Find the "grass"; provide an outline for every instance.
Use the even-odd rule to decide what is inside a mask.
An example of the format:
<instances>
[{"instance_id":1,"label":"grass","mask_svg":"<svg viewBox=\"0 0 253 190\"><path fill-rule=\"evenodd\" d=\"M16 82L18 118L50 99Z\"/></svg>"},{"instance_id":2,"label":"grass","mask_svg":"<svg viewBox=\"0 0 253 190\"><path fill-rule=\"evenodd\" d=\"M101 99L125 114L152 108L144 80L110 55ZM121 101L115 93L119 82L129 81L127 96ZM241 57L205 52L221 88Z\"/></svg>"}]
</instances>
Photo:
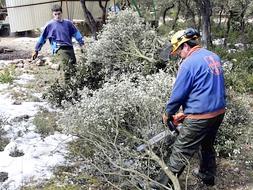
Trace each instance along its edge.
<instances>
[{"instance_id":1,"label":"grass","mask_svg":"<svg viewBox=\"0 0 253 190\"><path fill-rule=\"evenodd\" d=\"M96 178L92 177L79 173L78 172L75 167L67 166L57 166L59 167L55 168L54 175L55 177L51 178L50 180L46 182L42 182L41 184L36 183L36 184L31 182L30 184L35 184L33 185L27 185L22 187L21 190L88 190L86 189L93 190L101 189L96 187L100 185L100 184Z\"/></svg>"}]
</instances>

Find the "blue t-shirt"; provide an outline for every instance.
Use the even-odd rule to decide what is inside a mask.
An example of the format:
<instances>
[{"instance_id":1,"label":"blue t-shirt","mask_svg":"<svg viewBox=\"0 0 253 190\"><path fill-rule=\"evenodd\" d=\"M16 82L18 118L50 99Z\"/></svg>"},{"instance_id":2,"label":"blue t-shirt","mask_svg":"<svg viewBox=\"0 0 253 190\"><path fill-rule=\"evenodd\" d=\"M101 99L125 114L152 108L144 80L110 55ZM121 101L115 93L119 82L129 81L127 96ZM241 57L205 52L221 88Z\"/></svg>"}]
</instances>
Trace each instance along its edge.
<instances>
[{"instance_id":1,"label":"blue t-shirt","mask_svg":"<svg viewBox=\"0 0 253 190\"><path fill-rule=\"evenodd\" d=\"M65 19L61 21L52 20L46 25L43 31L40 36L35 48L35 51L40 51L47 39L49 39L53 53L55 53L57 49L61 46L72 46L72 37L73 37L77 40L80 45L84 44L81 33L80 33L71 21Z\"/></svg>"},{"instance_id":2,"label":"blue t-shirt","mask_svg":"<svg viewBox=\"0 0 253 190\"><path fill-rule=\"evenodd\" d=\"M166 106L166 112L171 115L175 114L181 105L185 114L200 114L213 112L225 108L226 103L225 98L225 88L223 71L220 58L215 54L203 48L200 48L192 53L192 54L183 61L179 69L178 73L172 92L171 96Z\"/></svg>"}]
</instances>

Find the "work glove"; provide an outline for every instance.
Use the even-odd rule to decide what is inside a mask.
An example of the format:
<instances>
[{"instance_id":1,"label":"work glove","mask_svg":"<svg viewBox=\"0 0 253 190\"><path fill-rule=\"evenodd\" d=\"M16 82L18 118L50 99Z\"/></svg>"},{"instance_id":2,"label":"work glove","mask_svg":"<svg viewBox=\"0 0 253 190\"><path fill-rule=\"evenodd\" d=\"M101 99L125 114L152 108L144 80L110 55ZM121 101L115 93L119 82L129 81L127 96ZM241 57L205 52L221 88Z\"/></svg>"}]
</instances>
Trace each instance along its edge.
<instances>
[{"instance_id":1,"label":"work glove","mask_svg":"<svg viewBox=\"0 0 253 190\"><path fill-rule=\"evenodd\" d=\"M38 56L38 51L34 51L32 55L32 60L35 60Z\"/></svg>"}]
</instances>

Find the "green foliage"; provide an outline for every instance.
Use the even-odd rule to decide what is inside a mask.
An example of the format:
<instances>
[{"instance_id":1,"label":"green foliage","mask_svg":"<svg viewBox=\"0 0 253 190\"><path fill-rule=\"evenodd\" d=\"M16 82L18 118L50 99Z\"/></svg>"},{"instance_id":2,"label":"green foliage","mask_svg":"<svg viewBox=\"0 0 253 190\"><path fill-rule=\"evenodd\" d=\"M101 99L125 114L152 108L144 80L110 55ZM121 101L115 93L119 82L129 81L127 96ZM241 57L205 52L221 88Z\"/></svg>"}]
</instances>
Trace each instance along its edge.
<instances>
[{"instance_id":1,"label":"green foliage","mask_svg":"<svg viewBox=\"0 0 253 190\"><path fill-rule=\"evenodd\" d=\"M95 150L96 149L92 149L92 144L88 142L86 142L84 143L82 139L76 139L76 140L69 143L69 148L68 148L70 152L70 157L74 157L72 158L79 157L92 158L93 154L94 156Z\"/></svg>"},{"instance_id":2,"label":"green foliage","mask_svg":"<svg viewBox=\"0 0 253 190\"><path fill-rule=\"evenodd\" d=\"M60 82L57 79L48 89L46 93L43 94L44 98L48 98L46 99L53 104L58 107L61 107L63 102L65 101L74 103L77 99L78 101L79 96L77 92L79 87L78 84L77 80L72 80L67 84Z\"/></svg>"},{"instance_id":3,"label":"green foliage","mask_svg":"<svg viewBox=\"0 0 253 190\"><path fill-rule=\"evenodd\" d=\"M220 156L225 157L232 156L234 152L234 150L239 149L241 148L241 144L243 143L238 141L243 134L246 134L246 131L249 129L250 115L249 111L242 102L235 99L236 94L232 92L228 97L227 109L223 123L223 124L218 132L216 143L217 152L218 152Z\"/></svg>"},{"instance_id":4,"label":"green foliage","mask_svg":"<svg viewBox=\"0 0 253 190\"><path fill-rule=\"evenodd\" d=\"M225 69L225 80L227 88L229 88L242 93L248 92L252 92L253 88L253 51L250 47L250 49L246 49L243 51L238 51L234 53L228 53L226 49L222 48L215 48L214 50L217 54L221 56L222 60L226 60L228 65L229 69Z\"/></svg>"},{"instance_id":5,"label":"green foliage","mask_svg":"<svg viewBox=\"0 0 253 190\"><path fill-rule=\"evenodd\" d=\"M104 80L108 81L110 78L120 76L121 74L132 73L141 73L144 75L150 74L158 71L157 64L157 60L159 61L157 49L160 47L159 40L157 33L149 26L151 25L144 24L144 20L135 13L130 10L125 10L116 15L112 15L108 18L108 22L103 28L101 32L98 36L98 40L88 46L86 58L87 58L87 64L97 64L102 66L102 67L99 73L103 77L104 74Z\"/></svg>"},{"instance_id":6,"label":"green foliage","mask_svg":"<svg viewBox=\"0 0 253 190\"><path fill-rule=\"evenodd\" d=\"M8 66L10 67L6 67L5 69L0 72L0 83L12 83L15 77L15 66Z\"/></svg>"},{"instance_id":7,"label":"green foliage","mask_svg":"<svg viewBox=\"0 0 253 190\"><path fill-rule=\"evenodd\" d=\"M54 133L57 130L60 130L57 128L56 119L56 114L48 111L47 110L43 110L37 114L33 120L33 124L36 126L36 130L35 131L39 133L43 136L45 137L49 135Z\"/></svg>"},{"instance_id":8,"label":"green foliage","mask_svg":"<svg viewBox=\"0 0 253 190\"><path fill-rule=\"evenodd\" d=\"M39 190L37 189L44 190L79 190L83 189L81 187L77 185L67 184L64 185L60 184L62 185L53 182L52 180L51 182L47 183L41 187L35 186L26 186L22 187L22 189L20 190Z\"/></svg>"},{"instance_id":9,"label":"green foliage","mask_svg":"<svg viewBox=\"0 0 253 190\"><path fill-rule=\"evenodd\" d=\"M231 87L235 90L239 92L252 92L253 88L253 53L252 49L251 49L240 52L236 52L236 53L232 55L232 59L234 59L237 61L233 62L233 66L230 72L226 74L226 80L227 86Z\"/></svg>"},{"instance_id":10,"label":"green foliage","mask_svg":"<svg viewBox=\"0 0 253 190\"><path fill-rule=\"evenodd\" d=\"M23 190L39 190L37 189L44 190L85 190L90 189L90 185L91 186L95 189L102 189L101 187L97 188L97 186L101 186L101 185L98 180L94 177L88 176L83 174L79 172L77 168L72 166L59 166L54 169L54 177L49 180L42 183L39 182L34 185L26 185L21 188Z\"/></svg>"}]
</instances>

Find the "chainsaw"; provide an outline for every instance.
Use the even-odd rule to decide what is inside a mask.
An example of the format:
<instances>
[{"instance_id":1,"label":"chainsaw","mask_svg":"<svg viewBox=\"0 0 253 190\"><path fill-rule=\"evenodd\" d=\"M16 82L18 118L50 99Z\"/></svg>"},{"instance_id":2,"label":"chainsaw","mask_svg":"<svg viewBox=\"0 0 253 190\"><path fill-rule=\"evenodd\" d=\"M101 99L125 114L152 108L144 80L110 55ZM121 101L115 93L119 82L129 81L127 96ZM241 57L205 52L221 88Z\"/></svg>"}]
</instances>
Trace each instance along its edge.
<instances>
[{"instance_id":1,"label":"chainsaw","mask_svg":"<svg viewBox=\"0 0 253 190\"><path fill-rule=\"evenodd\" d=\"M158 142L159 142L166 137L170 135L174 137L178 135L181 127L182 127L182 122L186 116L184 114L180 113L174 116L172 121L168 121L166 125L167 129L161 132L153 137L147 141L147 143L142 144L137 147L136 150L140 152L144 150L148 147Z\"/></svg>"}]
</instances>

